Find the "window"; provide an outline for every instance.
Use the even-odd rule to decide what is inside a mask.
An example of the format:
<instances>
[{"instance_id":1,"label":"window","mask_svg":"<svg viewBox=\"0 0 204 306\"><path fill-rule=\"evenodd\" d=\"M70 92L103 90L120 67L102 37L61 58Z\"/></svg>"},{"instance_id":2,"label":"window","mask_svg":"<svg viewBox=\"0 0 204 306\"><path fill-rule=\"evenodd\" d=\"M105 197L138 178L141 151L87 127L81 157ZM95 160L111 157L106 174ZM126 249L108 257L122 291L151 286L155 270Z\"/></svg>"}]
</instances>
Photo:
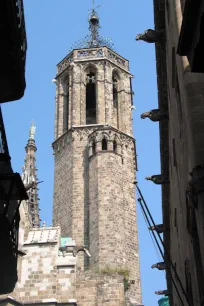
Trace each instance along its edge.
<instances>
[{"instance_id":1,"label":"window","mask_svg":"<svg viewBox=\"0 0 204 306\"><path fill-rule=\"evenodd\" d=\"M104 137L102 140L102 151L106 151L107 149L107 139Z\"/></svg>"},{"instance_id":2,"label":"window","mask_svg":"<svg viewBox=\"0 0 204 306\"><path fill-rule=\"evenodd\" d=\"M177 167L177 163L176 152L175 139L174 137L172 141L173 147L173 161L174 167Z\"/></svg>"},{"instance_id":3,"label":"window","mask_svg":"<svg viewBox=\"0 0 204 306\"><path fill-rule=\"evenodd\" d=\"M185 0L181 0L181 6L182 14L184 12L185 2Z\"/></svg>"},{"instance_id":4,"label":"window","mask_svg":"<svg viewBox=\"0 0 204 306\"><path fill-rule=\"evenodd\" d=\"M192 283L191 278L190 263L188 259L186 259L185 262L185 270L186 286L186 292L191 306L195 305L194 304L193 302L193 298Z\"/></svg>"},{"instance_id":5,"label":"window","mask_svg":"<svg viewBox=\"0 0 204 306\"><path fill-rule=\"evenodd\" d=\"M69 88L67 84L66 89L66 90L63 96L63 132L66 132L68 129L68 125L69 109Z\"/></svg>"},{"instance_id":6,"label":"window","mask_svg":"<svg viewBox=\"0 0 204 306\"><path fill-rule=\"evenodd\" d=\"M180 127L180 131L179 135L181 139L182 138L183 132L182 128L183 120L182 104L180 90L179 85L178 74L176 71L176 76L175 89L177 105L178 117Z\"/></svg>"},{"instance_id":7,"label":"window","mask_svg":"<svg viewBox=\"0 0 204 306\"><path fill-rule=\"evenodd\" d=\"M112 80L113 82L113 103L114 107L117 107L118 103L118 81L116 77L117 76L113 76Z\"/></svg>"},{"instance_id":8,"label":"window","mask_svg":"<svg viewBox=\"0 0 204 306\"><path fill-rule=\"evenodd\" d=\"M174 208L174 225L177 229L177 208Z\"/></svg>"},{"instance_id":9,"label":"window","mask_svg":"<svg viewBox=\"0 0 204 306\"><path fill-rule=\"evenodd\" d=\"M117 150L117 143L115 139L113 142L113 151L116 152Z\"/></svg>"},{"instance_id":10,"label":"window","mask_svg":"<svg viewBox=\"0 0 204 306\"><path fill-rule=\"evenodd\" d=\"M168 24L170 20L170 11L169 4L169 0L167 0L166 3L166 8L167 14Z\"/></svg>"},{"instance_id":11,"label":"window","mask_svg":"<svg viewBox=\"0 0 204 306\"><path fill-rule=\"evenodd\" d=\"M96 152L96 144L95 139L92 144L92 154L95 154Z\"/></svg>"},{"instance_id":12,"label":"window","mask_svg":"<svg viewBox=\"0 0 204 306\"><path fill-rule=\"evenodd\" d=\"M96 124L96 77L95 73L91 72L87 74L86 81L87 82L86 85L86 124Z\"/></svg>"},{"instance_id":13,"label":"window","mask_svg":"<svg viewBox=\"0 0 204 306\"><path fill-rule=\"evenodd\" d=\"M172 47L172 88L175 88L175 85L177 73L176 64L176 60L175 47Z\"/></svg>"},{"instance_id":14,"label":"window","mask_svg":"<svg viewBox=\"0 0 204 306\"><path fill-rule=\"evenodd\" d=\"M119 128L119 89L121 89L120 86L120 77L117 71L113 71L112 76L112 90L113 108L113 125L117 128Z\"/></svg>"}]
</instances>

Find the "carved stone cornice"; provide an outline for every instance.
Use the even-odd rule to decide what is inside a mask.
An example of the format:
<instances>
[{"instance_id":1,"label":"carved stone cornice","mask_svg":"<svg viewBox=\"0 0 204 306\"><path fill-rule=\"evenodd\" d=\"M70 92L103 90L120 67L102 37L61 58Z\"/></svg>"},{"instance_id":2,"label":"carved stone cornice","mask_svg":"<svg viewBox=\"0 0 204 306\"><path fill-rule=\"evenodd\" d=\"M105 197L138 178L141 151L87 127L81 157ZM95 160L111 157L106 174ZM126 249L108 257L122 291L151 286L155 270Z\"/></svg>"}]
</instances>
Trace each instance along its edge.
<instances>
[{"instance_id":1,"label":"carved stone cornice","mask_svg":"<svg viewBox=\"0 0 204 306\"><path fill-rule=\"evenodd\" d=\"M76 137L80 140L82 140L87 139L89 143L91 138L95 137L98 139L104 134L106 134L108 139L108 140L112 141L116 139L116 137L118 142L122 147L126 147L132 146L133 149L135 145L135 139L131 136L113 127L106 125L100 125L96 124L96 125L74 126L62 135L56 140L54 141L52 145L54 153L53 152L54 155L61 151L61 150L74 141L75 141Z\"/></svg>"},{"instance_id":2,"label":"carved stone cornice","mask_svg":"<svg viewBox=\"0 0 204 306\"><path fill-rule=\"evenodd\" d=\"M86 49L74 50L65 57L57 66L57 74L56 78L59 78L61 74L67 70L67 69L73 65L81 63L79 64L83 65L85 63L90 63L90 61L99 65L105 61L108 62L113 65L129 74L130 74L129 69L129 61L124 58L112 50L106 47L102 47L97 48L92 48Z\"/></svg>"}]
</instances>

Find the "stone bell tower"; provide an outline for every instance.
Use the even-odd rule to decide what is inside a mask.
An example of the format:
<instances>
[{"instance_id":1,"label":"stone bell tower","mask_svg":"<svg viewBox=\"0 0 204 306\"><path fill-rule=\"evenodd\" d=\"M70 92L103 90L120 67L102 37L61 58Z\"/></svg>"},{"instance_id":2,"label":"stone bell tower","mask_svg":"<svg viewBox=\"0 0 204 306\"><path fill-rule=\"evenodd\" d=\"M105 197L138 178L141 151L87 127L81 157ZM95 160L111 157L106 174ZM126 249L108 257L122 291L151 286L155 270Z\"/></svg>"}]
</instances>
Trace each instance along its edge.
<instances>
[{"instance_id":1,"label":"stone bell tower","mask_svg":"<svg viewBox=\"0 0 204 306\"><path fill-rule=\"evenodd\" d=\"M113 51L109 41L98 35L99 23L99 17L93 9L89 21L90 37L85 39L83 44L76 48L57 65L56 87L55 140L53 144L55 159L54 198L53 215L54 226L60 225L63 237L72 237L78 246L85 246L89 249L91 256L88 262L86 257L80 259L79 265L81 270L92 269L98 271L108 268L113 271L128 270L130 282L129 296L137 301L137 305L141 304L140 274L139 261L138 239L136 217L135 179L136 169L136 159L135 140L132 133L132 91L131 80L132 76L129 70L129 61Z\"/></svg>"}]
</instances>

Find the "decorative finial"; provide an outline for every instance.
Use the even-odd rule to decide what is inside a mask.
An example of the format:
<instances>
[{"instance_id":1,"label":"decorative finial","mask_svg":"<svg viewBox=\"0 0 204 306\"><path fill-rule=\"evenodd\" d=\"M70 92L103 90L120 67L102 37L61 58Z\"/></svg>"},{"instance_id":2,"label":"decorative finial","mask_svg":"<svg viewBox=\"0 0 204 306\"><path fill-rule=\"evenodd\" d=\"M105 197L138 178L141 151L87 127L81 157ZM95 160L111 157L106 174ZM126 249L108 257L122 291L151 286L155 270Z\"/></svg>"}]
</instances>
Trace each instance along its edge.
<instances>
[{"instance_id":1,"label":"decorative finial","mask_svg":"<svg viewBox=\"0 0 204 306\"><path fill-rule=\"evenodd\" d=\"M93 7L89 20L89 29L91 33L91 38L90 47L95 47L99 46L99 33L98 31L100 27L99 21L99 17L94 7L95 5L95 1L93 0Z\"/></svg>"},{"instance_id":2,"label":"decorative finial","mask_svg":"<svg viewBox=\"0 0 204 306\"><path fill-rule=\"evenodd\" d=\"M34 140L35 136L36 128L34 125L34 121L32 121L32 122L29 133L29 139L30 139Z\"/></svg>"},{"instance_id":3,"label":"decorative finial","mask_svg":"<svg viewBox=\"0 0 204 306\"><path fill-rule=\"evenodd\" d=\"M102 47L106 46L109 48L114 50L114 46L113 42L109 38L101 36L99 33L99 29L101 28L100 23L100 19L96 10L97 8L101 7L100 5L96 5L96 1L92 0L92 4L93 6L91 10L90 11L88 20L89 22L89 28L90 34L86 36L82 39L73 44L70 50L68 51L72 52L74 48L75 49L92 48L103 46Z\"/></svg>"}]
</instances>

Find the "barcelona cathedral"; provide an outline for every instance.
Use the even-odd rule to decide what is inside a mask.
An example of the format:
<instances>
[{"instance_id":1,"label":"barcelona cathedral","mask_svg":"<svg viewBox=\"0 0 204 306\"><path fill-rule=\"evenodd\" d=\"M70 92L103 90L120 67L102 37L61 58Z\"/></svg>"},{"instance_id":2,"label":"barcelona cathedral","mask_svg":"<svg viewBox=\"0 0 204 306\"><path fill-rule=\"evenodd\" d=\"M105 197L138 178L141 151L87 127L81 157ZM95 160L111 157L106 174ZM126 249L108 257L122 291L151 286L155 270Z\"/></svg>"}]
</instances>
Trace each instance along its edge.
<instances>
[{"instance_id":1,"label":"barcelona cathedral","mask_svg":"<svg viewBox=\"0 0 204 306\"><path fill-rule=\"evenodd\" d=\"M20 207L20 222L18 256L18 280L12 293L0 297L0 305L75 306L142 306L140 275L140 268L136 211L135 178L137 165L135 140L133 136L132 113L133 106L131 76L128 60L124 58L113 50L111 42L99 35L100 22L97 12L93 9L89 17L89 34L80 46L73 49L57 66L57 74L53 81L56 85L55 112L55 129L53 146L54 158L54 188L53 211L53 225L48 227L44 223L40 226L38 188L38 183L35 154L37 149L35 141L35 127L33 123L30 130L22 176L23 183L31 186L28 192L29 199L23 202Z\"/></svg>"}]
</instances>

